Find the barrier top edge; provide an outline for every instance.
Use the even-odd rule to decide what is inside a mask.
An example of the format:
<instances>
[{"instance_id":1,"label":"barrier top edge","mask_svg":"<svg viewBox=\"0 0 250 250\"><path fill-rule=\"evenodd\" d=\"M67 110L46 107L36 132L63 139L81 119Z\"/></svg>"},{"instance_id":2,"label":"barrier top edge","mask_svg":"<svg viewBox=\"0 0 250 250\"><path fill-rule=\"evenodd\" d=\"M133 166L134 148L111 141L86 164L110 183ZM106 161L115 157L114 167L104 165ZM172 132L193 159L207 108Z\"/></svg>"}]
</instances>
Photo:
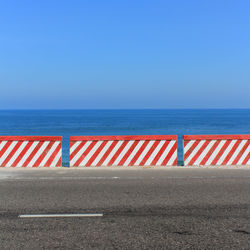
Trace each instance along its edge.
<instances>
[{"instance_id":1,"label":"barrier top edge","mask_svg":"<svg viewBox=\"0 0 250 250\"><path fill-rule=\"evenodd\" d=\"M0 136L0 141L62 141L62 136Z\"/></svg>"},{"instance_id":2,"label":"barrier top edge","mask_svg":"<svg viewBox=\"0 0 250 250\"><path fill-rule=\"evenodd\" d=\"M72 136L70 137L70 141L76 141L89 140L93 141L98 140L177 140L177 135L134 135L130 136Z\"/></svg>"},{"instance_id":3,"label":"barrier top edge","mask_svg":"<svg viewBox=\"0 0 250 250\"><path fill-rule=\"evenodd\" d=\"M186 140L231 140L236 139L249 140L250 138L250 134L247 134L243 135L184 135L183 138L184 142Z\"/></svg>"}]
</instances>

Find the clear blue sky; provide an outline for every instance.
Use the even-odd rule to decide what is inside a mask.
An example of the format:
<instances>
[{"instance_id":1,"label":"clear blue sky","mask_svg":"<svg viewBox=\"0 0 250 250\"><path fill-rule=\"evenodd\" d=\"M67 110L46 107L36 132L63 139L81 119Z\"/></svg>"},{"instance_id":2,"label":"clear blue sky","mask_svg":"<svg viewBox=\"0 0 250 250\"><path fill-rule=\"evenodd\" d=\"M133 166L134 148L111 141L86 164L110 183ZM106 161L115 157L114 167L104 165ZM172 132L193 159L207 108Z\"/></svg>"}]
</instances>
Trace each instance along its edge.
<instances>
[{"instance_id":1,"label":"clear blue sky","mask_svg":"<svg viewBox=\"0 0 250 250\"><path fill-rule=\"evenodd\" d=\"M164 1L154 0L98 0L80 1L44 0L38 1L16 0L0 1L0 108L56 108L223 108L250 108L250 0L211 0L207 1L181 0Z\"/></svg>"}]
</instances>

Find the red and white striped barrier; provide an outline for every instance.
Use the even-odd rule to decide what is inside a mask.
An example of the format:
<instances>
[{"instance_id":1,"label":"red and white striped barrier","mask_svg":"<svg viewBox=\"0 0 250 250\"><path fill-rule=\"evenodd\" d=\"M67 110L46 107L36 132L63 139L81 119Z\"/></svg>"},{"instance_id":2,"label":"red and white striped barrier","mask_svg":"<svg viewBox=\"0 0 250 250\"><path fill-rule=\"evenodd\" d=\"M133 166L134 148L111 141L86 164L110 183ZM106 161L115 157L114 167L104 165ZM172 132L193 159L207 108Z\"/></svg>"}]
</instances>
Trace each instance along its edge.
<instances>
[{"instance_id":1,"label":"red and white striped barrier","mask_svg":"<svg viewBox=\"0 0 250 250\"><path fill-rule=\"evenodd\" d=\"M186 135L183 136L184 144L184 165L186 166L213 165L250 165L250 135Z\"/></svg>"},{"instance_id":2,"label":"red and white striped barrier","mask_svg":"<svg viewBox=\"0 0 250 250\"><path fill-rule=\"evenodd\" d=\"M76 136L70 137L70 166L152 166L156 166L177 165L177 136L157 135L151 136Z\"/></svg>"},{"instance_id":3,"label":"red and white striped barrier","mask_svg":"<svg viewBox=\"0 0 250 250\"><path fill-rule=\"evenodd\" d=\"M0 136L0 166L3 167L44 167L61 166L62 146L62 137L46 136Z\"/></svg>"}]
</instances>

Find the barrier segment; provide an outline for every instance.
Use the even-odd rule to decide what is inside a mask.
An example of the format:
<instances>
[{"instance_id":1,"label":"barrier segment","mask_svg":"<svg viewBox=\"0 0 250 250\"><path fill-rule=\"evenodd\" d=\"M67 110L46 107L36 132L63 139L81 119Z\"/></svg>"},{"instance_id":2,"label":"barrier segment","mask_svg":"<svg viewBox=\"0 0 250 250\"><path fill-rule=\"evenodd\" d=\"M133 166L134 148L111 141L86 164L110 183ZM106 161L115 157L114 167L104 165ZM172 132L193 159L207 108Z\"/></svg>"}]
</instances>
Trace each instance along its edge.
<instances>
[{"instance_id":1,"label":"barrier segment","mask_svg":"<svg viewBox=\"0 0 250 250\"><path fill-rule=\"evenodd\" d=\"M70 166L135 166L156 166L177 165L177 136L161 135L154 135L152 136L76 136L70 137Z\"/></svg>"},{"instance_id":2,"label":"barrier segment","mask_svg":"<svg viewBox=\"0 0 250 250\"><path fill-rule=\"evenodd\" d=\"M62 158L62 137L50 136L0 136L0 166L3 167L48 167L61 166Z\"/></svg>"},{"instance_id":3,"label":"barrier segment","mask_svg":"<svg viewBox=\"0 0 250 250\"><path fill-rule=\"evenodd\" d=\"M184 166L215 165L250 165L250 135L183 135L184 149Z\"/></svg>"}]
</instances>

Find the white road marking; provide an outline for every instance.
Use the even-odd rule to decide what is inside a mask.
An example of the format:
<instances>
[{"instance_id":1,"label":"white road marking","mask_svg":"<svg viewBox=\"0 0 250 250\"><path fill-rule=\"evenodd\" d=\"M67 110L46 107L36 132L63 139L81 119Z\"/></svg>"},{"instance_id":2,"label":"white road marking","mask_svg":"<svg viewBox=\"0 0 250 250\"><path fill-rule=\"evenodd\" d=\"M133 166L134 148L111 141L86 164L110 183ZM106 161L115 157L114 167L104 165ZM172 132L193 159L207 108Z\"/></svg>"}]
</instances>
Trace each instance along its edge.
<instances>
[{"instance_id":1,"label":"white road marking","mask_svg":"<svg viewBox=\"0 0 250 250\"><path fill-rule=\"evenodd\" d=\"M99 214L27 214L17 216L20 218L49 218L66 217L101 217L104 215L101 213Z\"/></svg>"},{"instance_id":2,"label":"white road marking","mask_svg":"<svg viewBox=\"0 0 250 250\"><path fill-rule=\"evenodd\" d=\"M67 180L145 180L156 179L154 180L161 179L189 179L228 179L232 178L233 179L249 179L250 177L249 175L243 176L215 176L176 176L146 177L137 177L133 176L123 177L22 177L6 175L1 175L0 173L0 181L13 181L20 180L24 181L45 180L52 180L56 181L56 180L60 181Z\"/></svg>"}]
</instances>

